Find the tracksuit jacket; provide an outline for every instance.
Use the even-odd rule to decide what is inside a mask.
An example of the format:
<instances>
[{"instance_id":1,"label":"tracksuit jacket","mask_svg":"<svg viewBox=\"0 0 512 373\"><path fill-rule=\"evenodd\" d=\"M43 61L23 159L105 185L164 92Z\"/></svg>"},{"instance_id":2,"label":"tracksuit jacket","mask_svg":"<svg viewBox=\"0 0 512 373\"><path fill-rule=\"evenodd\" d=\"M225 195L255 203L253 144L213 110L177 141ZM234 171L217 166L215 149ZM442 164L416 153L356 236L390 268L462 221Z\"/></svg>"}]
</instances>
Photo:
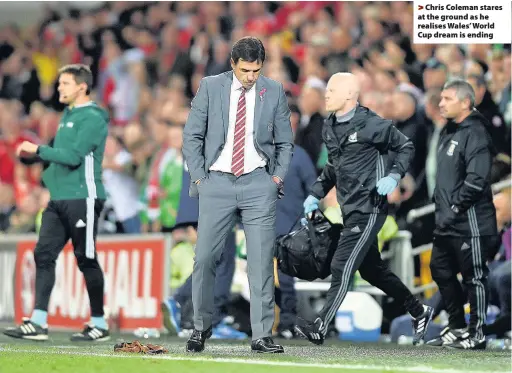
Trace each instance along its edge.
<instances>
[{"instance_id":1,"label":"tracksuit jacket","mask_svg":"<svg viewBox=\"0 0 512 373\"><path fill-rule=\"evenodd\" d=\"M64 111L52 146L46 145L39 146L37 154L42 161L50 163L43 173L43 182L50 192L51 200L69 200L90 198L106 200L105 189L102 180L102 165L108 129L108 113L92 101L85 104L73 107L67 107Z\"/></svg>"},{"instance_id":2,"label":"tracksuit jacket","mask_svg":"<svg viewBox=\"0 0 512 373\"><path fill-rule=\"evenodd\" d=\"M437 158L437 174L434 200L436 207L436 227L435 234L439 235L473 237L497 235L496 215L490 181L491 168L493 155L496 153L489 135L486 129L487 121L480 112L475 109L472 113L459 124L450 121L441 132L440 142Z\"/></svg>"},{"instance_id":3,"label":"tracksuit jacket","mask_svg":"<svg viewBox=\"0 0 512 373\"><path fill-rule=\"evenodd\" d=\"M398 180L407 172L414 154L414 147L411 141L396 128L391 120L383 119L365 106L357 105L353 118L346 122L338 122L334 114L327 118L323 127L322 136L328 151L328 162L323 171L311 188L311 194L320 200L336 185L338 200L345 220L352 212L367 213L387 213L388 204L385 196L378 195L376 188L377 181L390 174ZM389 152L395 153L394 162L388 162Z\"/></svg>"}]
</instances>

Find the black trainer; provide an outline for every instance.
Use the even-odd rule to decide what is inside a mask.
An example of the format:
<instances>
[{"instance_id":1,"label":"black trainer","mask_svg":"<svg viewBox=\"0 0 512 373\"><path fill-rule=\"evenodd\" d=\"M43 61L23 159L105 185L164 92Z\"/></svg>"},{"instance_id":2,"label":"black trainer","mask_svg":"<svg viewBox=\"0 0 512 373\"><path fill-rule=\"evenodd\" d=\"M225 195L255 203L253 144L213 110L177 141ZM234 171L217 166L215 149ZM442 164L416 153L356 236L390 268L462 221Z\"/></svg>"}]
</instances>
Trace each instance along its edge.
<instances>
[{"instance_id":1,"label":"black trainer","mask_svg":"<svg viewBox=\"0 0 512 373\"><path fill-rule=\"evenodd\" d=\"M104 329L98 328L93 325L86 324L82 332L74 333L70 338L71 341L76 342L101 342L110 340L110 336L109 331Z\"/></svg>"},{"instance_id":2,"label":"black trainer","mask_svg":"<svg viewBox=\"0 0 512 373\"><path fill-rule=\"evenodd\" d=\"M210 326L207 330L203 331L194 330L192 334L188 340L186 346L186 352L202 352L205 347L205 340L210 338L212 335L212 327Z\"/></svg>"},{"instance_id":3,"label":"black trainer","mask_svg":"<svg viewBox=\"0 0 512 373\"><path fill-rule=\"evenodd\" d=\"M10 327L4 330L3 334L10 337L14 338L30 340L39 341L44 341L48 340L48 329L41 326L32 322L29 318L23 318L23 322L21 325L14 327Z\"/></svg>"},{"instance_id":4,"label":"black trainer","mask_svg":"<svg viewBox=\"0 0 512 373\"><path fill-rule=\"evenodd\" d=\"M306 321L299 318L297 319L300 320L300 324L296 325L294 328L295 332L300 336L305 339L307 339L314 344L318 345L322 345L324 343L325 337L321 330L323 326L323 322L319 317L312 323Z\"/></svg>"},{"instance_id":5,"label":"black trainer","mask_svg":"<svg viewBox=\"0 0 512 373\"><path fill-rule=\"evenodd\" d=\"M476 338L471 336L467 331L463 336L454 342L445 344L442 346L452 349L475 350L482 350L486 349L487 342L485 337L480 340Z\"/></svg>"},{"instance_id":6,"label":"black trainer","mask_svg":"<svg viewBox=\"0 0 512 373\"><path fill-rule=\"evenodd\" d=\"M441 332L439 336L427 342L426 345L431 346L440 347L444 345L453 343L458 340L463 338L464 333L467 333L466 329L453 329L449 327L445 327Z\"/></svg>"},{"instance_id":7,"label":"black trainer","mask_svg":"<svg viewBox=\"0 0 512 373\"><path fill-rule=\"evenodd\" d=\"M423 344L425 335L428 327L432 319L434 312L434 308L424 305L424 311L418 318L413 318L412 322L413 330L413 345Z\"/></svg>"}]
</instances>

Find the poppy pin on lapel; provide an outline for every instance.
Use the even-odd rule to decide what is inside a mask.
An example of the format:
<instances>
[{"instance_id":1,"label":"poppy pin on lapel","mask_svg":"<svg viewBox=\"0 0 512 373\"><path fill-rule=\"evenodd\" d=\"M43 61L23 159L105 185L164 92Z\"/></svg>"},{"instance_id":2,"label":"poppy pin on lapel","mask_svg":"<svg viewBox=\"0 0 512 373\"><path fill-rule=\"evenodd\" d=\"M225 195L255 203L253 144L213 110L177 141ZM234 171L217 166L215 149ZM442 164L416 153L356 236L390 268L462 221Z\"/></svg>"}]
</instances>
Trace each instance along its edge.
<instances>
[{"instance_id":1,"label":"poppy pin on lapel","mask_svg":"<svg viewBox=\"0 0 512 373\"><path fill-rule=\"evenodd\" d=\"M264 97L265 91L266 93L266 88L262 88L259 93L260 101L262 101Z\"/></svg>"}]
</instances>

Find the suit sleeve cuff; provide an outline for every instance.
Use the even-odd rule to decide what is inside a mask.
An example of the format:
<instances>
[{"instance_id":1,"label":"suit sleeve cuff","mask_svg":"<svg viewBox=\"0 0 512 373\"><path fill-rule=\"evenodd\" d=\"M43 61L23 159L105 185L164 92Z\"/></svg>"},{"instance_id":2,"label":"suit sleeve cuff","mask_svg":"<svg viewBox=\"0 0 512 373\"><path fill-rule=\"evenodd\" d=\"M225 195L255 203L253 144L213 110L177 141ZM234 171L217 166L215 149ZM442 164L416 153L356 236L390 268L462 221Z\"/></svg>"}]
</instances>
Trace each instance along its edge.
<instances>
[{"instance_id":1,"label":"suit sleeve cuff","mask_svg":"<svg viewBox=\"0 0 512 373\"><path fill-rule=\"evenodd\" d=\"M206 177L204 170L200 169L190 173L191 179L194 182L203 178Z\"/></svg>"}]
</instances>

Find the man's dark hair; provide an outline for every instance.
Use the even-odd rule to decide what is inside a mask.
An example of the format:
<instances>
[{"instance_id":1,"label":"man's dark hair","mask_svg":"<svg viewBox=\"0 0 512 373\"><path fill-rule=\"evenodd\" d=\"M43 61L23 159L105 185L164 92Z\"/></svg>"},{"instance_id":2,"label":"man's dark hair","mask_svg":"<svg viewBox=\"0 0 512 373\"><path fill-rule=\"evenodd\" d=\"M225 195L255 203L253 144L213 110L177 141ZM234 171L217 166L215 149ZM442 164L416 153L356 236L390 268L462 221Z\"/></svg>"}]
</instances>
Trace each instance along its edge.
<instances>
[{"instance_id":1,"label":"man's dark hair","mask_svg":"<svg viewBox=\"0 0 512 373\"><path fill-rule=\"evenodd\" d=\"M263 63L265 60L265 49L262 42L258 39L254 37L247 36L242 38L235 43L232 48L231 57L234 63L237 64L240 59L249 62L259 62Z\"/></svg>"},{"instance_id":2,"label":"man's dark hair","mask_svg":"<svg viewBox=\"0 0 512 373\"><path fill-rule=\"evenodd\" d=\"M467 81L460 79L454 79L449 81L444 85L443 90L451 89L455 89L457 98L461 101L467 99L470 101L469 109L473 110L475 103L475 94L473 89L471 85Z\"/></svg>"},{"instance_id":3,"label":"man's dark hair","mask_svg":"<svg viewBox=\"0 0 512 373\"><path fill-rule=\"evenodd\" d=\"M59 76L63 74L69 74L73 75L75 82L79 84L85 83L87 86L86 95L90 94L93 81L93 76L89 66L82 64L69 64L71 65L66 65L59 69Z\"/></svg>"}]
</instances>

